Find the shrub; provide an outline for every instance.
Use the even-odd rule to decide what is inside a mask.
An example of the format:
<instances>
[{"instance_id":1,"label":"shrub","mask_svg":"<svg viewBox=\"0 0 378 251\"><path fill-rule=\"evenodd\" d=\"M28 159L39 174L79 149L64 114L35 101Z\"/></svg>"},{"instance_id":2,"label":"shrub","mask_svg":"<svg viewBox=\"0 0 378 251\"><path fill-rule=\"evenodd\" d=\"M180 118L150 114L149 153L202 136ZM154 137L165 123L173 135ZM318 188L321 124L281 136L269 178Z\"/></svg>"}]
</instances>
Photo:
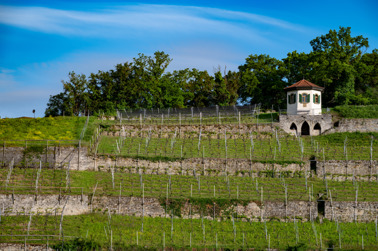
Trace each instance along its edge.
<instances>
[{"instance_id":1,"label":"shrub","mask_svg":"<svg viewBox=\"0 0 378 251\"><path fill-rule=\"evenodd\" d=\"M378 105L357 106L348 105L344 105L342 106L338 106L334 108L334 111L338 112L340 116L347 118L378 118Z\"/></svg>"}]
</instances>

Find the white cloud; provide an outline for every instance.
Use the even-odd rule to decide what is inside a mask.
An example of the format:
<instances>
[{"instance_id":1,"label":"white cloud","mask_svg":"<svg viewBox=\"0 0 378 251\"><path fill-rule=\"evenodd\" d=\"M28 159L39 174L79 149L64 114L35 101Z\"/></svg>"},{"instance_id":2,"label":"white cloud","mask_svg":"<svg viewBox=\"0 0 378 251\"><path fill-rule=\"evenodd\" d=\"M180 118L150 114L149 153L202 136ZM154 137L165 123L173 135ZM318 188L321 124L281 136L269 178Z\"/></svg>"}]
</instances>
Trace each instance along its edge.
<instances>
[{"instance_id":1,"label":"white cloud","mask_svg":"<svg viewBox=\"0 0 378 251\"><path fill-rule=\"evenodd\" d=\"M157 50L163 50L170 55L173 60L168 70L172 71L177 69L192 68L207 70L212 74L213 68L219 66L223 69L237 70L237 66L243 63L245 57L252 52L270 51L281 46L282 37L276 34L300 33L304 32L301 26L269 17L244 12L240 12L211 8L188 6L150 5L124 5L116 8L93 11L85 11L65 10L41 7L0 6L0 24L7 25L43 33L66 36L75 38L104 39L109 39L103 44L74 51L72 50L61 53L65 56L55 57L48 62L22 63L14 69L6 69L0 68L0 116L16 117L28 114L30 109L35 107L37 111L37 116L42 116L50 95L54 95L62 91L61 80L67 80L69 71L74 71L80 74L96 73L100 70L106 71L113 68L116 64L131 61L140 52L150 55Z\"/></svg>"},{"instance_id":2,"label":"white cloud","mask_svg":"<svg viewBox=\"0 0 378 251\"><path fill-rule=\"evenodd\" d=\"M141 32L178 32L182 34L225 34L228 36L238 36L242 35L244 38L264 40L263 34L265 29L259 31L259 26L267 26L273 29L277 28L286 30L297 31L302 29L301 26L289 23L285 21L265 16L242 12L231 11L213 8L185 6L155 5L127 5L114 9L110 9L87 12L83 11L64 10L41 7L28 7L0 6L0 23L37 31L54 34L79 36L112 37L121 34L135 35Z\"/></svg>"}]
</instances>

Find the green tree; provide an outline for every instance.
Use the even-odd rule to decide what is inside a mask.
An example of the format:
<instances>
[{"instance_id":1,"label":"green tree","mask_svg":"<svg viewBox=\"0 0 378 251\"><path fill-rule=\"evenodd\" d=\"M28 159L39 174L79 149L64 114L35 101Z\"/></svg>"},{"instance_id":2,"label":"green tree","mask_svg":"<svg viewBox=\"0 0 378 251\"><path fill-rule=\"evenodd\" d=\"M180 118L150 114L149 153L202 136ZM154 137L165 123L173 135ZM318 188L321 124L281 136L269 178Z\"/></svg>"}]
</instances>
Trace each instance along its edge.
<instances>
[{"instance_id":1,"label":"green tree","mask_svg":"<svg viewBox=\"0 0 378 251\"><path fill-rule=\"evenodd\" d=\"M239 66L239 70L241 75L241 86L239 90L239 94L242 102L248 102L252 104L261 103L263 107L270 108L272 105L277 106L284 107L286 103L284 88L287 84L283 80L285 76L286 70L282 61L271 57L268 55L250 55L247 59L244 65Z\"/></svg>"},{"instance_id":2,"label":"green tree","mask_svg":"<svg viewBox=\"0 0 378 251\"><path fill-rule=\"evenodd\" d=\"M318 84L325 86L325 95L323 95L325 103L330 104L350 104L356 99L355 90L355 80L357 76L356 66L358 65L364 53L369 46L368 39L361 36L352 37L351 32L351 28L340 27L338 31L334 30L330 30L327 34L316 38L310 41L313 50L311 59L312 59L313 70L312 72Z\"/></svg>"},{"instance_id":3,"label":"green tree","mask_svg":"<svg viewBox=\"0 0 378 251\"><path fill-rule=\"evenodd\" d=\"M184 91L185 101L185 106L192 107L207 107L211 105L213 100L214 78L209 75L207 71L201 71L197 69L193 68L189 73L189 78L183 87Z\"/></svg>"},{"instance_id":4,"label":"green tree","mask_svg":"<svg viewBox=\"0 0 378 251\"><path fill-rule=\"evenodd\" d=\"M220 70L218 70L214 75L214 82L213 99L212 103L221 106L230 106L235 105L238 97L239 79L239 74L236 72L229 71L228 73L223 76Z\"/></svg>"},{"instance_id":5,"label":"green tree","mask_svg":"<svg viewBox=\"0 0 378 251\"><path fill-rule=\"evenodd\" d=\"M312 64L312 55L314 54L308 54L303 52L299 54L296 50L292 52L287 54L287 57L283 59L284 65L287 71L286 72L286 76L285 76L289 84L293 84L302 79L307 79L307 80L311 81L313 77L312 76L313 71L312 70L313 65Z\"/></svg>"},{"instance_id":6,"label":"green tree","mask_svg":"<svg viewBox=\"0 0 378 251\"><path fill-rule=\"evenodd\" d=\"M359 63L356 68L357 73L358 73L356 78L355 85L357 98L356 101L357 104L378 104L378 50L374 49L371 53L365 53L362 57Z\"/></svg>"},{"instance_id":7,"label":"green tree","mask_svg":"<svg viewBox=\"0 0 378 251\"><path fill-rule=\"evenodd\" d=\"M68 103L68 98L63 92L56 95L50 95L49 101L48 101L46 110L45 111L45 115L46 117L51 116L64 116L62 115L70 116L71 114L69 110Z\"/></svg>"},{"instance_id":8,"label":"green tree","mask_svg":"<svg viewBox=\"0 0 378 251\"><path fill-rule=\"evenodd\" d=\"M73 71L69 73L69 81L62 81L64 92L67 97L67 100L70 113L77 116L81 112L85 112L87 107L87 102L88 98L86 90L87 84L86 76L83 74L77 74Z\"/></svg>"}]
</instances>

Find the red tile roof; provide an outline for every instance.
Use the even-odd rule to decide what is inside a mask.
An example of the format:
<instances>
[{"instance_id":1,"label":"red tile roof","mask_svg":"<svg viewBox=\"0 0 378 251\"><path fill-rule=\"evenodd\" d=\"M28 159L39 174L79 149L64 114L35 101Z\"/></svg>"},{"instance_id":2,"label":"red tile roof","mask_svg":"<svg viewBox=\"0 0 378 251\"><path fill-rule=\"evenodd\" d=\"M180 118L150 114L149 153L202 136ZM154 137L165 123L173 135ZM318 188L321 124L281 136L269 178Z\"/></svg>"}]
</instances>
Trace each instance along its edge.
<instances>
[{"instance_id":1,"label":"red tile roof","mask_svg":"<svg viewBox=\"0 0 378 251\"><path fill-rule=\"evenodd\" d=\"M287 91L292 90L299 89L304 90L308 90L313 89L321 91L325 88L323 87L321 87L310 82L304 79L301 80L294 84L283 89Z\"/></svg>"}]
</instances>

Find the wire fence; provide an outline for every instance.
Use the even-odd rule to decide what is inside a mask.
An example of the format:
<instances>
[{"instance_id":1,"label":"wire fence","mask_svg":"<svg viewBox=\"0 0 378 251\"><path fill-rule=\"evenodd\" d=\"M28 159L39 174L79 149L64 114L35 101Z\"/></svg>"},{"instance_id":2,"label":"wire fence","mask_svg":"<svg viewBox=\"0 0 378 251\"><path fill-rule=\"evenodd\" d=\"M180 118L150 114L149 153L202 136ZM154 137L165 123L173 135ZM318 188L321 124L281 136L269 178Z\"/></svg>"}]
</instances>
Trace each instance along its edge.
<instances>
[{"instance_id":1,"label":"wire fence","mask_svg":"<svg viewBox=\"0 0 378 251\"><path fill-rule=\"evenodd\" d=\"M261 113L260 109L261 105L233 106L216 106L210 107L201 107L179 108L171 108L161 109L157 108L145 109L141 109L117 110L118 117L123 118L135 117L139 118L142 114L143 118L150 117L161 117L162 115L167 118L172 117L201 117L218 117L220 113L224 116L230 116L249 115L253 116L257 113Z\"/></svg>"}]
</instances>

